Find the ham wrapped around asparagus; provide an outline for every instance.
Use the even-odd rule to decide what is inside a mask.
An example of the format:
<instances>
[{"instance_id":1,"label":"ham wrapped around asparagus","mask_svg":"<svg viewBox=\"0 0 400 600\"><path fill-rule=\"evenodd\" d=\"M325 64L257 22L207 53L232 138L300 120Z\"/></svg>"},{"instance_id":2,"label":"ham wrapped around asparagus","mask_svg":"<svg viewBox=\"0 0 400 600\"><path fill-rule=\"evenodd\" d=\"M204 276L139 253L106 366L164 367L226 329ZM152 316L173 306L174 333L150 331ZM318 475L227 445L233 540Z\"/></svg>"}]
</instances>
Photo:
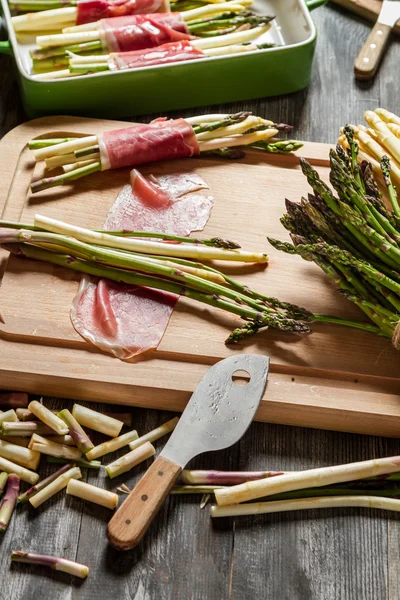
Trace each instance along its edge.
<instances>
[{"instance_id":1,"label":"ham wrapped around asparagus","mask_svg":"<svg viewBox=\"0 0 400 600\"><path fill-rule=\"evenodd\" d=\"M168 4L165 0L78 0L77 4L76 25L80 25L114 17L121 17L131 15L168 12L169 9Z\"/></svg>"}]
</instances>

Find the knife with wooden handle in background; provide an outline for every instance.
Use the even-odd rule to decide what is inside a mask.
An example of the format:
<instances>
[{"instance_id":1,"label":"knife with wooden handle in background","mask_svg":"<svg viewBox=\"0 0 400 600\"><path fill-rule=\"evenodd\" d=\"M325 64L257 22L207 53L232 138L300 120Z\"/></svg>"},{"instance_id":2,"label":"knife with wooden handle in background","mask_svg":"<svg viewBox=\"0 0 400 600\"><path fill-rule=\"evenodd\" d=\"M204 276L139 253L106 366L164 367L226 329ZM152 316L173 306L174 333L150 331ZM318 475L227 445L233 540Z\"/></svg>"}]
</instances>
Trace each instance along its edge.
<instances>
[{"instance_id":1,"label":"knife with wooden handle in background","mask_svg":"<svg viewBox=\"0 0 400 600\"><path fill-rule=\"evenodd\" d=\"M357 58L354 65L354 73L356 78L362 80L368 80L374 76L376 72L389 38L392 29L400 17L400 1L390 0L383 0L382 7L378 19Z\"/></svg>"},{"instance_id":2,"label":"knife with wooden handle in background","mask_svg":"<svg viewBox=\"0 0 400 600\"><path fill-rule=\"evenodd\" d=\"M196 388L177 425L165 447L145 474L139 481L108 524L108 538L113 546L121 550L128 550L138 543L150 525L184 467L192 458L204 452L220 450L231 446L241 438L249 426L258 408L265 391L269 367L269 358L259 355L243 354L233 356L220 361L208 370ZM233 376L236 371L246 371L250 380L244 385L237 385Z\"/></svg>"}]
</instances>

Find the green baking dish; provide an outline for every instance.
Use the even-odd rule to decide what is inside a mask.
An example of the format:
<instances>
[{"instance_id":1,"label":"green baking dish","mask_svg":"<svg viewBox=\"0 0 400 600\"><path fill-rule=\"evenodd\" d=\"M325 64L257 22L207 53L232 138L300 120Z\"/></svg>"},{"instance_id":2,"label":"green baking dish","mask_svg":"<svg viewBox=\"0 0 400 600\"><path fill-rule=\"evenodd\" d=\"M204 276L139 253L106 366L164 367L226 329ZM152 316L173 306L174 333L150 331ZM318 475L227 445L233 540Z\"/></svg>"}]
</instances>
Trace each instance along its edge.
<instances>
[{"instance_id":1,"label":"green baking dish","mask_svg":"<svg viewBox=\"0 0 400 600\"><path fill-rule=\"evenodd\" d=\"M16 64L20 89L24 108L29 117L56 114L65 114L98 117L118 118L242 100L286 94L303 89L309 82L316 41L316 30L309 11L323 4L327 0L256 0L255 7L257 12L276 15L275 22L267 34L268 38L282 46L233 56L208 58L171 65L148 67L130 71L106 72L52 81L37 81L29 73L30 68L29 49L32 45L19 43L12 28L7 0L0 0L3 14L9 34L9 40L0 44L0 53L12 55Z\"/></svg>"}]
</instances>

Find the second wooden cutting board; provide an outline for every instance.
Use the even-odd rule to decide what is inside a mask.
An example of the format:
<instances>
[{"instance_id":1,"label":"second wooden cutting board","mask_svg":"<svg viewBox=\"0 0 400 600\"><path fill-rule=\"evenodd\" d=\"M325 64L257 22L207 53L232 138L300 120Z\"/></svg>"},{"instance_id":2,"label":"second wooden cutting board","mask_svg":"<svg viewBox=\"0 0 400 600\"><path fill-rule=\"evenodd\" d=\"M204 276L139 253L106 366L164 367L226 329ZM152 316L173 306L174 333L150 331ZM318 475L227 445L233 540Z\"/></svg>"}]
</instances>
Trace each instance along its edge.
<instances>
[{"instance_id":1,"label":"second wooden cutting board","mask_svg":"<svg viewBox=\"0 0 400 600\"><path fill-rule=\"evenodd\" d=\"M77 279L74 274L42 264L11 259L0 292L0 303L3 319L0 348L4 358L0 369L1 385L35 392L161 408L181 410L207 366L238 351L261 353L271 357L271 373L266 397L258 414L261 420L397 436L400 423L400 405L398 393L398 355L387 341L362 332L331 326L313 326L313 334L302 338L272 331L256 336L246 344L228 348L223 341L239 321L214 309L203 308L185 299L180 300L158 350L129 364L102 354L81 339L70 325L69 311L77 286ZM353 306L335 293L335 289L316 267L268 247L266 236L287 237L278 220L284 211L284 195L296 201L307 192L308 188L295 157L268 156L250 153L244 162L234 163L201 159L159 163L143 169L145 173L169 173L195 170L206 180L215 199L213 211L203 235L218 235L239 241L245 248L268 251L272 262L267 269L229 266L225 268L264 293L306 306L314 311L361 318ZM35 196L25 195L32 172L31 156L24 146L29 139L38 135L81 133L89 134L116 127L116 123L95 120L46 118L21 126L3 140L4 156L12 157L4 174L10 182L9 190L3 187L4 218L31 222L35 211L90 227L100 226L111 204L128 177L128 169L93 175L69 188L58 188ZM328 145L306 144L302 152L327 176Z\"/></svg>"},{"instance_id":2,"label":"second wooden cutting board","mask_svg":"<svg viewBox=\"0 0 400 600\"><path fill-rule=\"evenodd\" d=\"M372 22L376 22L380 12L382 5L382 0L331 0L336 4L368 20ZM393 31L398 34L400 34L400 22L394 27Z\"/></svg>"}]
</instances>

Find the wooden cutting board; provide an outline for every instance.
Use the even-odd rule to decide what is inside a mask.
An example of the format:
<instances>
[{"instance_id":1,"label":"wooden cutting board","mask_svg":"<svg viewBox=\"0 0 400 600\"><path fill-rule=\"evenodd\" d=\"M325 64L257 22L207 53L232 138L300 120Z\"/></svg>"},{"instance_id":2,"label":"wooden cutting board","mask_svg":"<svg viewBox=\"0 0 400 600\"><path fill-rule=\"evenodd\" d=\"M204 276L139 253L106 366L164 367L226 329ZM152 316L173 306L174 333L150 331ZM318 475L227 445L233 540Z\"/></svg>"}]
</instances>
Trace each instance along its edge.
<instances>
[{"instance_id":1,"label":"wooden cutting board","mask_svg":"<svg viewBox=\"0 0 400 600\"><path fill-rule=\"evenodd\" d=\"M313 334L303 337L271 331L257 335L246 343L228 348L223 342L238 322L237 318L215 309L204 308L184 298L179 301L158 350L127 363L103 354L80 338L70 325L69 310L79 281L74 274L45 264L22 261L13 257L9 260L0 290L0 308L4 323L0 325L0 387L44 394L181 411L209 365L226 356L243 351L267 354L271 357L271 372L266 394L256 418L265 421L398 437L400 429L399 356L388 340L358 331L326 325L313 325ZM270 263L266 269L231 265L225 269L255 288L285 300L307 306L310 310L361 319L356 308L336 293L333 285L316 266L276 251L267 244L266 235L288 238L278 219L284 213L284 196L297 200L309 190L296 157L267 155L253 151L241 162L227 162L201 158L158 163L142 171L156 174L195 171L206 180L214 197L214 208L203 235L221 236L239 241L244 248L269 251ZM31 222L36 212L90 227L99 227L118 192L128 180L128 169L95 174L70 187L56 188L33 196L28 193L30 179L40 174L25 143L31 138L95 133L125 125L120 122L64 117L46 117L19 126L1 140L1 178L0 199L4 219ZM306 143L299 153L318 166L325 178L328 174L327 160L329 145Z\"/></svg>"},{"instance_id":2,"label":"wooden cutting board","mask_svg":"<svg viewBox=\"0 0 400 600\"><path fill-rule=\"evenodd\" d=\"M331 0L335 3L346 9L347 9L372 22L376 22L380 12L382 5L382 0ZM394 28L394 31L398 34L400 34L400 20Z\"/></svg>"}]
</instances>

